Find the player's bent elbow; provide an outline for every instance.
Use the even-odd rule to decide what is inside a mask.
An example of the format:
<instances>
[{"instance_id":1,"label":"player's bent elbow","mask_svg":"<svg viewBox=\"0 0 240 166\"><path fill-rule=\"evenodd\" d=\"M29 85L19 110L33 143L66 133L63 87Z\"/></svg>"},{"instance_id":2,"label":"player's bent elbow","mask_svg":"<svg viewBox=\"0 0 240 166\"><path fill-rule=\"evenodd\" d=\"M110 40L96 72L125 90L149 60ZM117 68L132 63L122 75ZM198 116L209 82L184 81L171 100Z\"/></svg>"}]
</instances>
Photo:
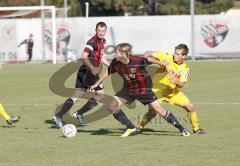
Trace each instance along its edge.
<instances>
[{"instance_id":1,"label":"player's bent elbow","mask_svg":"<svg viewBox=\"0 0 240 166\"><path fill-rule=\"evenodd\" d=\"M187 107L187 108L190 112L194 112L195 110L195 109L194 105L190 102L191 103L188 103L186 107Z\"/></svg>"},{"instance_id":2,"label":"player's bent elbow","mask_svg":"<svg viewBox=\"0 0 240 166\"><path fill-rule=\"evenodd\" d=\"M183 89L183 85L176 85L177 87L181 89L182 87Z\"/></svg>"},{"instance_id":3,"label":"player's bent elbow","mask_svg":"<svg viewBox=\"0 0 240 166\"><path fill-rule=\"evenodd\" d=\"M144 53L144 57L147 58L151 57L152 53L151 51L147 51Z\"/></svg>"},{"instance_id":4,"label":"player's bent elbow","mask_svg":"<svg viewBox=\"0 0 240 166\"><path fill-rule=\"evenodd\" d=\"M88 56L89 54L85 52L83 52L82 56L84 59L88 58Z\"/></svg>"},{"instance_id":5,"label":"player's bent elbow","mask_svg":"<svg viewBox=\"0 0 240 166\"><path fill-rule=\"evenodd\" d=\"M184 84L184 82L180 82L179 80L178 84L175 85L179 88L183 88Z\"/></svg>"}]
</instances>

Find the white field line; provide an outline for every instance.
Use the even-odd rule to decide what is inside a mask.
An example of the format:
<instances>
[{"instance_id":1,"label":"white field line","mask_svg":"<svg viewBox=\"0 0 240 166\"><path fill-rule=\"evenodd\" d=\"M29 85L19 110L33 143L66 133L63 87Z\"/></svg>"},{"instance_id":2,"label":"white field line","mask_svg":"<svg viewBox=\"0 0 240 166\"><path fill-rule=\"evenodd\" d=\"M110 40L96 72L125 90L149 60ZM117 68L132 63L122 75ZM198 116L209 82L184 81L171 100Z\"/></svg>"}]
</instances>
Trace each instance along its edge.
<instances>
[{"instance_id":1,"label":"white field line","mask_svg":"<svg viewBox=\"0 0 240 166\"><path fill-rule=\"evenodd\" d=\"M20 104L22 103L16 104L10 104L10 103L8 104L6 103L2 105L7 106L57 106L63 103L53 104L55 103L40 103L24 104ZM240 102L198 102L200 103L196 102L193 104L200 105L240 105ZM137 103L136 105L142 105L141 103ZM74 105L81 105L83 104L79 104L77 103ZM101 103L99 103L99 105L104 105Z\"/></svg>"},{"instance_id":2,"label":"white field line","mask_svg":"<svg viewBox=\"0 0 240 166\"><path fill-rule=\"evenodd\" d=\"M194 104L201 105L240 105L240 102L231 102L233 103L227 102L203 102L201 103L196 103Z\"/></svg>"}]
</instances>

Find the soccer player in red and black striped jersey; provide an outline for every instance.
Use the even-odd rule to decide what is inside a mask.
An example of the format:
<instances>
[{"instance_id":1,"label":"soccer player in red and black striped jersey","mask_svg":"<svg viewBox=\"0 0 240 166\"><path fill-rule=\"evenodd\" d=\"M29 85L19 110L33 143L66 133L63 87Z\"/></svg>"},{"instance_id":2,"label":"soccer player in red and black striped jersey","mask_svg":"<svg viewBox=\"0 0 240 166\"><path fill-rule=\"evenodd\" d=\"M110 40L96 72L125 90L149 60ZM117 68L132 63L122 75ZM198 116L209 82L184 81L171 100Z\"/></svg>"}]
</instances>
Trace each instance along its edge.
<instances>
[{"instance_id":1,"label":"soccer player in red and black striped jersey","mask_svg":"<svg viewBox=\"0 0 240 166\"><path fill-rule=\"evenodd\" d=\"M83 96L87 89L88 89L99 80L99 73L101 69L101 65L100 64L102 63L107 66L109 66L109 62L103 54L104 47L106 43L106 41L104 38L105 35L107 30L107 25L103 22L99 22L96 26L96 34L88 41L86 45L83 53L82 56L84 63L79 69L77 75L76 83L75 85L76 91L73 97L68 98L63 105L59 113L56 114L53 118L56 123L58 127L62 128L62 122L61 120L63 116L67 111L71 109L75 102L79 100ZM99 84L95 89L97 93L96 92L95 96L88 100L88 102L81 108L76 112L76 116L80 124L81 125L85 125L82 115L93 108L97 105L97 101L101 100L103 96L102 96L104 88L102 84Z\"/></svg>"},{"instance_id":2,"label":"soccer player in red and black striped jersey","mask_svg":"<svg viewBox=\"0 0 240 166\"><path fill-rule=\"evenodd\" d=\"M99 84L111 74L113 73L117 73L123 78L124 82L123 88L118 92L115 95L113 99L108 106L108 110L113 114L114 118L124 125L126 125L127 129L125 133L120 137L126 137L136 132L137 132L137 128L131 122L120 108L123 105L127 103L130 104L136 99L145 105L149 105L151 107L168 122L176 127L181 132L183 136L190 136L189 132L183 127L172 113L166 110L161 106L152 90L152 81L150 76L146 69L145 69L149 64L154 63L161 64L160 62L152 58L147 59L143 57L135 56L132 55L132 46L127 43L121 43L116 46L116 58L112 60L112 61L108 69L100 78L91 88L92 89L96 88Z\"/></svg>"}]
</instances>

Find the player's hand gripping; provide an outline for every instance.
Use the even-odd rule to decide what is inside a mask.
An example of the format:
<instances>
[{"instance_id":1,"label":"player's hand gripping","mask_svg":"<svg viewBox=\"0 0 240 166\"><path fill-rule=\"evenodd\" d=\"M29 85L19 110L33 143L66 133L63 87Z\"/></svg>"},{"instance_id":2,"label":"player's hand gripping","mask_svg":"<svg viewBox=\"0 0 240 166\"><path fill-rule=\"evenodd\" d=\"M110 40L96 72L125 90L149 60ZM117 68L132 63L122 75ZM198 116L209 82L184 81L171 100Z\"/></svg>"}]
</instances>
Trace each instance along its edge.
<instances>
[{"instance_id":1,"label":"player's hand gripping","mask_svg":"<svg viewBox=\"0 0 240 166\"><path fill-rule=\"evenodd\" d=\"M93 91L94 93L95 89L96 88L97 88L99 84L98 83L97 81L95 84L90 87L90 91Z\"/></svg>"}]
</instances>

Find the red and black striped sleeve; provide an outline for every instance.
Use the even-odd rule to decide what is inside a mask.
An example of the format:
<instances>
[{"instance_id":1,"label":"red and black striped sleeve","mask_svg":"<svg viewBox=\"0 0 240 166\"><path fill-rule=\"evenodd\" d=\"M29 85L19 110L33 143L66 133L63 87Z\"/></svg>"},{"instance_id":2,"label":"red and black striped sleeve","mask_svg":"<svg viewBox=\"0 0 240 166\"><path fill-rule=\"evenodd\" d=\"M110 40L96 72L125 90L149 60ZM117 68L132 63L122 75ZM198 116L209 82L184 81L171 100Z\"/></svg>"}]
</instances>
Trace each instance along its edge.
<instances>
[{"instance_id":1,"label":"red and black striped sleeve","mask_svg":"<svg viewBox=\"0 0 240 166\"><path fill-rule=\"evenodd\" d=\"M116 67L115 69L116 65L116 59L113 59L111 62L109 67L108 68L108 75L109 75L116 72Z\"/></svg>"},{"instance_id":2,"label":"red and black striped sleeve","mask_svg":"<svg viewBox=\"0 0 240 166\"><path fill-rule=\"evenodd\" d=\"M92 39L90 39L85 46L84 51L85 52L89 54L94 50L96 49L96 41L95 41Z\"/></svg>"},{"instance_id":3,"label":"red and black striped sleeve","mask_svg":"<svg viewBox=\"0 0 240 166\"><path fill-rule=\"evenodd\" d=\"M152 64L150 61L149 62L147 58L142 58L142 62L140 63L144 66L147 66Z\"/></svg>"}]
</instances>

